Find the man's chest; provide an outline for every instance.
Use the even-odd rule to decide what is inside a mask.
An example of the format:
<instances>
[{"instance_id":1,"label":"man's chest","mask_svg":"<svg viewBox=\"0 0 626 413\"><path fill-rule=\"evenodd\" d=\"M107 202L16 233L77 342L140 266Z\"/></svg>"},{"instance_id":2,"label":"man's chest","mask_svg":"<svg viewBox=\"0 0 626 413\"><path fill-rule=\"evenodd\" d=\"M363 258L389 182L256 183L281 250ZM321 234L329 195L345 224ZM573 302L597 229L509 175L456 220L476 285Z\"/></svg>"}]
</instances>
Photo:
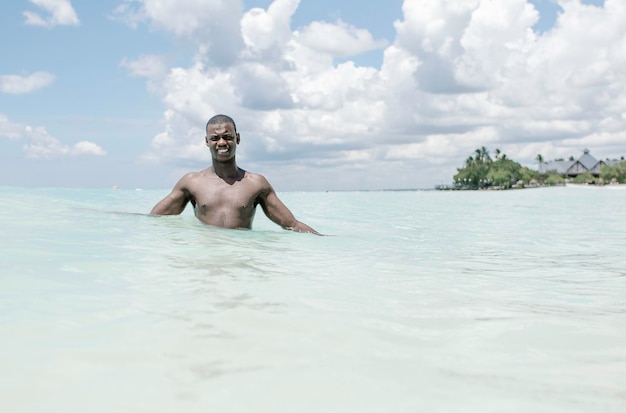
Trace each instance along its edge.
<instances>
[{"instance_id":1,"label":"man's chest","mask_svg":"<svg viewBox=\"0 0 626 413\"><path fill-rule=\"evenodd\" d=\"M239 182L231 185L226 184L220 185L213 185L202 188L196 191L195 195L196 207L206 210L230 210L232 211L253 209L259 203L261 194L260 190L249 185L243 185Z\"/></svg>"}]
</instances>

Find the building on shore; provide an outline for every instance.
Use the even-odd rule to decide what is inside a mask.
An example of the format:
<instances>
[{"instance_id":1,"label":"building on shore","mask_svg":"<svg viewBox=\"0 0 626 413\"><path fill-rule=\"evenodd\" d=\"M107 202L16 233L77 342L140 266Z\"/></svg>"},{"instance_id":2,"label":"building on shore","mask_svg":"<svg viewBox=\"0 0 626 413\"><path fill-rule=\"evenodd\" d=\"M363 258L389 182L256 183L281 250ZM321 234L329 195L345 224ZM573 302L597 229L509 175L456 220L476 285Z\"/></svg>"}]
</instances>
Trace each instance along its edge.
<instances>
[{"instance_id":1,"label":"building on shore","mask_svg":"<svg viewBox=\"0 0 626 413\"><path fill-rule=\"evenodd\" d=\"M589 149L585 149L582 155L576 160L558 160L539 163L539 173L553 173L569 177L575 177L581 174L589 172L595 176L599 176L602 166L612 166L622 161L616 159L612 160L598 160L591 155Z\"/></svg>"}]
</instances>

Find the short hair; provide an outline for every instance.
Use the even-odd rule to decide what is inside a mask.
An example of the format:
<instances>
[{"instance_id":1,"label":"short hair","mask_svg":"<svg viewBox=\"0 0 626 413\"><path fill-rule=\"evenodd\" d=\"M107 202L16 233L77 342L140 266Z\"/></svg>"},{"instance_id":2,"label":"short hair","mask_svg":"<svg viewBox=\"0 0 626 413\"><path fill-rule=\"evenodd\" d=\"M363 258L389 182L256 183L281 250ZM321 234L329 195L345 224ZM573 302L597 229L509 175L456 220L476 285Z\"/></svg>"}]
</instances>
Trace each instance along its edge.
<instances>
[{"instance_id":1,"label":"short hair","mask_svg":"<svg viewBox=\"0 0 626 413\"><path fill-rule=\"evenodd\" d=\"M234 120L229 116L222 114L218 114L209 119L209 120L206 125L205 130L208 130L209 125L228 124L232 124L236 133L237 132L237 128Z\"/></svg>"}]
</instances>

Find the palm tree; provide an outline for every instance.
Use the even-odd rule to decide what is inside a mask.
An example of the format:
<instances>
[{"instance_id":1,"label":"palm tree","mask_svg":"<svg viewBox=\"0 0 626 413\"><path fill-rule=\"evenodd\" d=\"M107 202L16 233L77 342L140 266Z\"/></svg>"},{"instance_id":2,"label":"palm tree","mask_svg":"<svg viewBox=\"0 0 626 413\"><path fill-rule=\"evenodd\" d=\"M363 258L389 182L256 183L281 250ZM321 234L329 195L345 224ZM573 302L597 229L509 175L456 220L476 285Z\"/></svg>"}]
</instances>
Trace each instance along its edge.
<instances>
[{"instance_id":1,"label":"palm tree","mask_svg":"<svg viewBox=\"0 0 626 413\"><path fill-rule=\"evenodd\" d=\"M483 154L484 160L487 162L492 162L492 160L488 151L485 147L481 147L481 151Z\"/></svg>"},{"instance_id":2,"label":"palm tree","mask_svg":"<svg viewBox=\"0 0 626 413\"><path fill-rule=\"evenodd\" d=\"M477 159L484 163L491 161L488 150L483 146L479 149L476 149L475 151L477 155Z\"/></svg>"},{"instance_id":3,"label":"palm tree","mask_svg":"<svg viewBox=\"0 0 626 413\"><path fill-rule=\"evenodd\" d=\"M542 172L542 167L541 167L543 163L544 159L542 155L540 154L538 154L535 159L538 161L538 170L541 174Z\"/></svg>"}]
</instances>

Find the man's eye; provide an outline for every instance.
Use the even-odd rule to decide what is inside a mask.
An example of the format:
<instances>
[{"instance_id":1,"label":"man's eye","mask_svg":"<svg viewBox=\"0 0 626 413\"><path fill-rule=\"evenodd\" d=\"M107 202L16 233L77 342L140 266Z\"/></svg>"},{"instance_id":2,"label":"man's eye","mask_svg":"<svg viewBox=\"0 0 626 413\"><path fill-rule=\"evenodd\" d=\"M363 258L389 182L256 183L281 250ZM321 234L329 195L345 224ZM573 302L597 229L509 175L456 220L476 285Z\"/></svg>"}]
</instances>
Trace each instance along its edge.
<instances>
[{"instance_id":1,"label":"man's eye","mask_svg":"<svg viewBox=\"0 0 626 413\"><path fill-rule=\"evenodd\" d=\"M216 142L223 138L225 140L230 141L235 139L234 136L227 135L225 136L212 136L210 139L211 141Z\"/></svg>"}]
</instances>

